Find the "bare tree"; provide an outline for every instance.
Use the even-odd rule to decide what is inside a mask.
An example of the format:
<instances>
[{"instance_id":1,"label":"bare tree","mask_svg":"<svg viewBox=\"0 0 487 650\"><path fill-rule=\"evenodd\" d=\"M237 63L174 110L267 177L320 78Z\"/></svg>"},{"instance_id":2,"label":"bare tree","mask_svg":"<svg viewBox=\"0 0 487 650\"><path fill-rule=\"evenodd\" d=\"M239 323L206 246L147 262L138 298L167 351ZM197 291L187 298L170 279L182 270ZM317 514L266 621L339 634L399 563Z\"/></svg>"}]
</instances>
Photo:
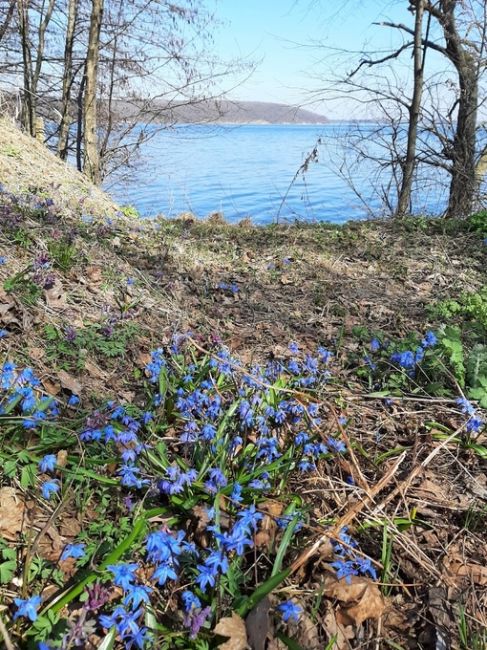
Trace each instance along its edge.
<instances>
[{"instance_id":1,"label":"bare tree","mask_svg":"<svg viewBox=\"0 0 487 650\"><path fill-rule=\"evenodd\" d=\"M0 41L2 40L8 30L14 16L17 0L9 0L8 4L5 8L5 14L2 18L2 20L0 23Z\"/></svg>"},{"instance_id":2,"label":"bare tree","mask_svg":"<svg viewBox=\"0 0 487 650\"><path fill-rule=\"evenodd\" d=\"M416 5L413 50L413 69L414 79L412 99L409 108L408 132L406 157L403 165L401 186L397 208L397 215L403 215L411 212L411 197L414 173L416 165L416 149L418 133L418 129L422 100L426 51L426 44L423 50L423 38L422 34L424 10L424 0L418 0Z\"/></svg>"},{"instance_id":3,"label":"bare tree","mask_svg":"<svg viewBox=\"0 0 487 650\"><path fill-rule=\"evenodd\" d=\"M72 87L75 76L73 57L75 36L75 32L77 21L79 0L68 0L68 12L66 30L64 54L64 64L62 77L61 120L59 126L59 131L57 148L58 154L64 160L68 157L69 135L71 107Z\"/></svg>"},{"instance_id":4,"label":"bare tree","mask_svg":"<svg viewBox=\"0 0 487 650\"><path fill-rule=\"evenodd\" d=\"M83 172L95 183L100 183L100 162L97 129L97 97L98 65L100 46L100 35L103 12L103 0L92 0L89 35L85 69L85 86L83 112L83 133L84 151Z\"/></svg>"}]
</instances>

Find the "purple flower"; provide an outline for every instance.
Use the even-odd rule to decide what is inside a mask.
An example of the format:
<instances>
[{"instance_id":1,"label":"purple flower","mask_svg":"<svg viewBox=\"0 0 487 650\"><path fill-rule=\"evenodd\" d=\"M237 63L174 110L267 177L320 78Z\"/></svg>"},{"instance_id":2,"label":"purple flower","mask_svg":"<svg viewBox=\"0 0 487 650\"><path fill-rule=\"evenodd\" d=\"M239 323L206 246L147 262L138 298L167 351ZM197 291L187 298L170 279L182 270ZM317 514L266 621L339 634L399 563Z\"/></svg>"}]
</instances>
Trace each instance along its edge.
<instances>
[{"instance_id":1,"label":"purple flower","mask_svg":"<svg viewBox=\"0 0 487 650\"><path fill-rule=\"evenodd\" d=\"M200 611L193 609L184 617L183 624L185 627L190 629L190 638L195 639L206 620L211 613L211 607L205 607Z\"/></svg>"},{"instance_id":2,"label":"purple flower","mask_svg":"<svg viewBox=\"0 0 487 650\"><path fill-rule=\"evenodd\" d=\"M289 343L288 348L291 353L295 355L299 353L299 347L297 343L293 341Z\"/></svg>"}]
</instances>

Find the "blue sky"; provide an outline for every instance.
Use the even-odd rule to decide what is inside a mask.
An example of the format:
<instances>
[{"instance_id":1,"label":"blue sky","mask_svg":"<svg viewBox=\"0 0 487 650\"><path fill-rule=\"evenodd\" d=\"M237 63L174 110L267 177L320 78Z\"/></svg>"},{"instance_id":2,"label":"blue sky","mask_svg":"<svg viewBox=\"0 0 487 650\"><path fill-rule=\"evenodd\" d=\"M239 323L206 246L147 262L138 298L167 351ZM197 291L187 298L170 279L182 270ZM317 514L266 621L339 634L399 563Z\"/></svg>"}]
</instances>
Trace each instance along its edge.
<instances>
[{"instance_id":1,"label":"blue sky","mask_svg":"<svg viewBox=\"0 0 487 650\"><path fill-rule=\"evenodd\" d=\"M221 56L241 56L261 61L253 75L232 92L231 96L237 99L269 101L304 104L310 101L308 93L318 86L317 74L329 80L339 69L350 70L359 58L359 54L351 54L347 57L333 55L331 50L309 46L321 42L328 48L338 48L356 52L364 46L372 49L385 50L403 41L399 31L372 25L375 21L388 20L412 24L405 0L217 0L217 14L224 23L215 35L217 49ZM339 118L344 108L343 100L315 106L330 117Z\"/></svg>"}]
</instances>

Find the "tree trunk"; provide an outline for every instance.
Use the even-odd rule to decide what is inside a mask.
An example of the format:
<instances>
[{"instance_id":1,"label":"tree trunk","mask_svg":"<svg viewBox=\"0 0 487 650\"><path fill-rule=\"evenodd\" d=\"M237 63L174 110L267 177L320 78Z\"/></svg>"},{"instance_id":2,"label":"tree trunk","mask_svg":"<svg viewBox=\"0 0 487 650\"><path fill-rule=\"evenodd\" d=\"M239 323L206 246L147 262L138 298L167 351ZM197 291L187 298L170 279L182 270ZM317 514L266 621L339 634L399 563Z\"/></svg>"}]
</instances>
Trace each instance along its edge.
<instances>
[{"instance_id":1,"label":"tree trunk","mask_svg":"<svg viewBox=\"0 0 487 650\"><path fill-rule=\"evenodd\" d=\"M58 147L58 154L61 159L65 160L68 154L70 115L71 89L74 75L73 70L73 52L78 0L69 0L68 11L68 16L64 56L64 65L62 87L61 120L59 128Z\"/></svg>"},{"instance_id":2,"label":"tree trunk","mask_svg":"<svg viewBox=\"0 0 487 650\"><path fill-rule=\"evenodd\" d=\"M422 36L422 30L424 10L424 0L418 0L415 13L415 21L413 50L414 72L414 83L413 94L409 111L409 118L407 144L406 158L403 166L401 187L398 200L397 215L402 216L411 211L411 198L413 178L416 165L416 148L418 128L423 89L424 71L424 60ZM425 44L424 54L426 51L426 46Z\"/></svg>"},{"instance_id":3,"label":"tree trunk","mask_svg":"<svg viewBox=\"0 0 487 650\"><path fill-rule=\"evenodd\" d=\"M10 0L8 8L6 14L5 19L0 26L0 41L2 40L6 33L9 27L12 20L16 4L16 0Z\"/></svg>"},{"instance_id":4,"label":"tree trunk","mask_svg":"<svg viewBox=\"0 0 487 650\"><path fill-rule=\"evenodd\" d=\"M28 10L29 0L18 0L17 5L19 21L19 33L21 41L23 72L22 108L21 121L23 129L28 132L31 136L35 137L36 133L36 114L35 97L32 92L31 88L32 70L31 47L29 36L29 15Z\"/></svg>"},{"instance_id":5,"label":"tree trunk","mask_svg":"<svg viewBox=\"0 0 487 650\"><path fill-rule=\"evenodd\" d=\"M443 29L446 46L446 53L456 70L459 82L458 113L453 143L452 160L452 172L447 213L447 217L461 217L469 215L472 211L477 187L475 166L477 118L478 108L478 90L479 76L478 61L475 55L469 50L469 46L458 32L455 16L455 11L457 7L457 0L440 0L440 7L442 14L440 22Z\"/></svg>"},{"instance_id":6,"label":"tree trunk","mask_svg":"<svg viewBox=\"0 0 487 650\"><path fill-rule=\"evenodd\" d=\"M466 59L458 68L460 87L460 93L456 128L453 146L453 170L450 188L447 216L452 217L462 217L470 215L474 208L474 201L477 190L476 160L475 160L478 102L478 78L477 67L467 54Z\"/></svg>"},{"instance_id":7,"label":"tree trunk","mask_svg":"<svg viewBox=\"0 0 487 650\"><path fill-rule=\"evenodd\" d=\"M84 99L84 118L83 122L84 154L83 171L94 183L99 184L100 180L100 164L97 133L97 104L96 100L99 51L100 41L99 43L102 16L103 12L103 0L92 0L92 6L87 56L86 61L86 81Z\"/></svg>"}]
</instances>

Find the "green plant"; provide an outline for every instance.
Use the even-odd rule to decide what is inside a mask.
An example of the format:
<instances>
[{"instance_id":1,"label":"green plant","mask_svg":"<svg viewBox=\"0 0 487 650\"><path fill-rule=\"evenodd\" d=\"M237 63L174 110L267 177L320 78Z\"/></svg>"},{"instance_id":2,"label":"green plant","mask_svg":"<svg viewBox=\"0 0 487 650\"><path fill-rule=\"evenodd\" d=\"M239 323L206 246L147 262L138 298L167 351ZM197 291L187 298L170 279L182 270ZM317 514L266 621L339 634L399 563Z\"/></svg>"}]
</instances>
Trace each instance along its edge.
<instances>
[{"instance_id":1,"label":"green plant","mask_svg":"<svg viewBox=\"0 0 487 650\"><path fill-rule=\"evenodd\" d=\"M130 205L124 205L120 207L120 210L125 217L130 218L140 218L140 214L136 208L134 206Z\"/></svg>"},{"instance_id":2,"label":"green plant","mask_svg":"<svg viewBox=\"0 0 487 650\"><path fill-rule=\"evenodd\" d=\"M33 305L37 303L42 295L42 291L41 287L32 281L27 275L30 271L30 267L6 279L3 285L4 290L8 293L15 293L24 304L29 305Z\"/></svg>"},{"instance_id":3,"label":"green plant","mask_svg":"<svg viewBox=\"0 0 487 650\"><path fill-rule=\"evenodd\" d=\"M458 628L461 650L487 650L487 633L484 627L480 628L480 624L467 614L464 606L459 606L459 615Z\"/></svg>"},{"instance_id":4,"label":"green plant","mask_svg":"<svg viewBox=\"0 0 487 650\"><path fill-rule=\"evenodd\" d=\"M484 336L487 334L487 285L485 285L475 292L465 292L453 299L451 298L440 302L429 309L430 313L433 317L444 320L454 321L460 324L468 324L473 331L479 335Z\"/></svg>"},{"instance_id":5,"label":"green plant","mask_svg":"<svg viewBox=\"0 0 487 650\"><path fill-rule=\"evenodd\" d=\"M75 246L68 240L60 239L62 240L51 240L48 245L48 250L54 266L65 272L69 271L73 267L76 262L77 251Z\"/></svg>"},{"instance_id":6,"label":"green plant","mask_svg":"<svg viewBox=\"0 0 487 650\"><path fill-rule=\"evenodd\" d=\"M139 331L139 327L133 323L122 322L112 327L97 323L75 331L70 334L62 331L53 325L46 325L44 330L47 341L47 358L55 359L63 369L68 370L72 369L77 370L83 369L87 352L109 359L114 359L125 355L128 344Z\"/></svg>"},{"instance_id":7,"label":"green plant","mask_svg":"<svg viewBox=\"0 0 487 650\"><path fill-rule=\"evenodd\" d=\"M487 234L487 210L483 210L478 212L471 215L468 220L468 224L471 230L478 232L482 234Z\"/></svg>"}]
</instances>

